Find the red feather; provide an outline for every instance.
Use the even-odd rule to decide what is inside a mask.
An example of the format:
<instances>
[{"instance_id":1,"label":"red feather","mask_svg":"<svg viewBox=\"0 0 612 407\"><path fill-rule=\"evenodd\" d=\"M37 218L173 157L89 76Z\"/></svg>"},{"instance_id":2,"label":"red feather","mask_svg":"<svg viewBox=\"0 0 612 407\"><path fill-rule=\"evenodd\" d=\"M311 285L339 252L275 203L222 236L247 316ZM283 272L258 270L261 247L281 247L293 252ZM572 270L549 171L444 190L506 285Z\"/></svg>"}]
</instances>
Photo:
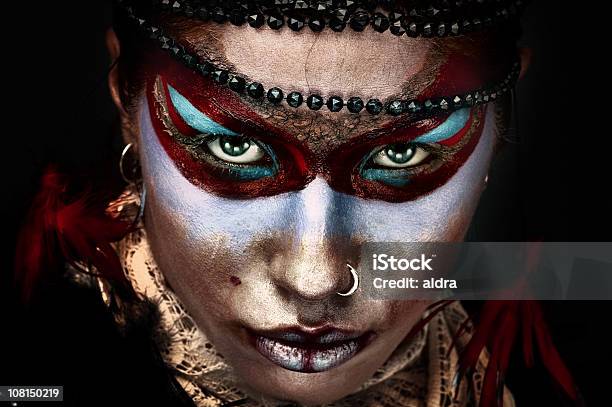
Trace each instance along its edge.
<instances>
[{"instance_id":1,"label":"red feather","mask_svg":"<svg viewBox=\"0 0 612 407\"><path fill-rule=\"evenodd\" d=\"M15 262L16 278L21 287L25 301L29 298L37 281L44 277L45 272L61 269L63 261L74 265L77 261L94 266L97 272L104 277L116 283L121 288L132 291L122 271L121 264L111 243L119 240L129 232L131 225L123 221L109 217L105 213L106 202L93 194L89 188L75 195L69 193L69 179L51 167L45 171L41 180L41 186L33 201L26 223L22 228L18 237Z\"/></svg>"},{"instance_id":2,"label":"red feather","mask_svg":"<svg viewBox=\"0 0 612 407\"><path fill-rule=\"evenodd\" d=\"M508 366L511 352L518 337L522 334L522 344L525 363L529 367L533 366L534 359L533 352L533 340L534 336L543 363L553 378L571 400L577 401L577 391L570 373L562 361L552 341L539 302L531 300L512 301L488 300L483 306L479 320L475 327L474 334L461 354L459 361L459 374L462 375L466 372L475 368L479 355L486 346L490 349L489 363L486 369L480 401L480 406L487 407L500 405L504 383L504 379ZM529 246L529 251L527 259L527 274L535 269L538 259L540 245L534 244ZM525 278L517 283L515 289L522 290L526 287ZM459 329L457 335L462 334Z\"/></svg>"}]
</instances>

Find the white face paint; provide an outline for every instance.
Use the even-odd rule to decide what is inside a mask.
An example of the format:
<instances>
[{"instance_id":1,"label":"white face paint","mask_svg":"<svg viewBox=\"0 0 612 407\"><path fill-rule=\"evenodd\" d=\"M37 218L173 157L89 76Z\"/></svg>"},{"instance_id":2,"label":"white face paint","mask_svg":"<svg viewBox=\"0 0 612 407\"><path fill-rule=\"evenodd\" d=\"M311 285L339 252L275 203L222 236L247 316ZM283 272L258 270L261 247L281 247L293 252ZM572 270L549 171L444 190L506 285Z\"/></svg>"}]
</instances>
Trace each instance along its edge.
<instances>
[{"instance_id":1,"label":"white face paint","mask_svg":"<svg viewBox=\"0 0 612 407\"><path fill-rule=\"evenodd\" d=\"M351 297L339 297L335 293L351 285L346 263L358 264L359 243L367 241L380 242L448 241L462 239L480 196L495 141L493 109L488 108L482 135L474 151L461 168L443 186L413 201L394 203L361 198L333 191L323 179L316 178L302 190L252 199L230 199L209 193L189 182L161 146L152 124L147 102L142 102L140 112L140 154L147 195L145 223L156 260L169 282L200 326L225 356L252 390L274 397L307 402L323 402L337 399L358 387L383 363L421 314L427 304L415 301L376 301L365 298L358 291ZM247 332L296 327L306 330L327 325L353 332L375 332L376 338L348 361L328 371L315 374L290 371L262 356L249 342ZM241 285L229 283L232 277L240 278Z\"/></svg>"}]
</instances>

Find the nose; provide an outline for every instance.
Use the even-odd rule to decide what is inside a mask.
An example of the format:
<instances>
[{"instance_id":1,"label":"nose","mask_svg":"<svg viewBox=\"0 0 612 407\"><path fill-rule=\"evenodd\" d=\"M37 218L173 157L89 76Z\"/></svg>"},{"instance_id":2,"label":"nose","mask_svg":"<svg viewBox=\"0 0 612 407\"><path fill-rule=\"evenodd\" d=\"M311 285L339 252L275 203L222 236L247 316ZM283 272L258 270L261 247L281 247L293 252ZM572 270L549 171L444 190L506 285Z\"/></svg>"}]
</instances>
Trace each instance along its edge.
<instances>
[{"instance_id":1,"label":"nose","mask_svg":"<svg viewBox=\"0 0 612 407\"><path fill-rule=\"evenodd\" d=\"M346 264L355 256L355 247L351 244L349 234L344 225L344 219L350 211L340 194L334 192L323 179L317 178L303 190L295 194L293 212L289 251L284 255L283 268L276 273L275 284L293 297L308 300L322 300L336 295L337 291L344 292L352 283L352 278Z\"/></svg>"}]
</instances>

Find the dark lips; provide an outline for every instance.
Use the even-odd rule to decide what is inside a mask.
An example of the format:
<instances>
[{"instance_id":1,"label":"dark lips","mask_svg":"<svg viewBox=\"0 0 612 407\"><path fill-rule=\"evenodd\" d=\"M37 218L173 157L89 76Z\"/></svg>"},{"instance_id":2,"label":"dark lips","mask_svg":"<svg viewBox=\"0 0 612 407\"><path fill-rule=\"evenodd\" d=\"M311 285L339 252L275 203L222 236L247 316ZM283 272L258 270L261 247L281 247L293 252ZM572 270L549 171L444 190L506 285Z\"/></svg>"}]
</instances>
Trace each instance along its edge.
<instances>
[{"instance_id":1,"label":"dark lips","mask_svg":"<svg viewBox=\"0 0 612 407\"><path fill-rule=\"evenodd\" d=\"M332 329L319 330L316 334L305 332L299 329L295 329L261 332L250 332L255 347L261 354L274 363L288 370L307 373L322 372L333 368L349 360L367 345L373 337L373 333L358 333Z\"/></svg>"}]
</instances>

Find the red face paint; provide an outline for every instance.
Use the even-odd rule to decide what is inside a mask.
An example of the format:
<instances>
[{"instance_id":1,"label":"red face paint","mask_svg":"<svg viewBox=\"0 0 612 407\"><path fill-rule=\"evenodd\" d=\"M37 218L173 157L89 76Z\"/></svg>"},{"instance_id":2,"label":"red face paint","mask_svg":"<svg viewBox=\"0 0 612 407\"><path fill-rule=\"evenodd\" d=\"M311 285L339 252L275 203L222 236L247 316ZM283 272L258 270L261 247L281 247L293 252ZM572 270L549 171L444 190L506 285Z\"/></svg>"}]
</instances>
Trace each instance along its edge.
<instances>
[{"instance_id":1,"label":"red face paint","mask_svg":"<svg viewBox=\"0 0 612 407\"><path fill-rule=\"evenodd\" d=\"M375 131L357 136L335 151L313 152L282 129L272 126L263 119L235 93L192 71L162 53L157 61L157 74L161 78L169 118L183 137L195 136L197 132L186 124L174 109L168 96L167 85L170 84L204 114L222 126L267 145L274 151L278 165L278 174L253 180L241 180L227 176L227 172L215 165L197 158L167 132L167 128L157 113L160 107L154 96L154 84L149 81L147 93L154 126L162 145L187 179L209 192L234 198L250 198L273 195L303 188L317 175L323 176L334 189L366 198L397 202L410 200L429 192L444 184L461 166L470 155L478 141L481 132L484 107L474 108L470 119L460 132L440 144L448 148L460 143L464 138L470 137L453 155L451 159L438 160L431 171L416 170L410 174L410 182L404 187L391 186L379 181L365 180L358 172L366 156L374 149L387 144L407 142L440 125L447 117L436 117L419 121L398 129L396 120Z\"/></svg>"}]
</instances>

